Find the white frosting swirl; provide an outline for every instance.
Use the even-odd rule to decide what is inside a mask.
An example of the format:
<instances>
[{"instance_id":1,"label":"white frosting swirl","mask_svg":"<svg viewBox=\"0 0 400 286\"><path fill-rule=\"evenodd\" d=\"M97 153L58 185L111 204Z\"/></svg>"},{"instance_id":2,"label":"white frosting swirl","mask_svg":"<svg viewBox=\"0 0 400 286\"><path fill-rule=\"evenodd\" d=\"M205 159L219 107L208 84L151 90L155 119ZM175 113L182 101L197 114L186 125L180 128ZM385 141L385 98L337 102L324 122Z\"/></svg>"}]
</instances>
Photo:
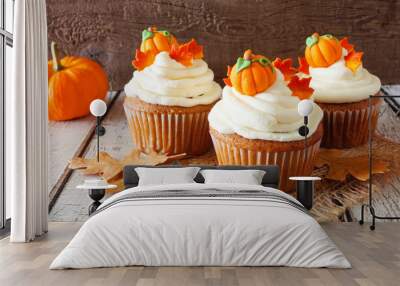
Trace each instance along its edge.
<instances>
[{"instance_id":1,"label":"white frosting swirl","mask_svg":"<svg viewBox=\"0 0 400 286\"><path fill-rule=\"evenodd\" d=\"M320 68L309 67L311 79L310 85L314 90L313 98L316 102L329 103L347 103L360 101L366 99L380 90L381 84L379 78L371 74L361 65L358 68L354 74L348 67L346 67L344 58L347 54L347 50L343 49L342 57L340 60L328 67Z\"/></svg>"},{"instance_id":2,"label":"white frosting swirl","mask_svg":"<svg viewBox=\"0 0 400 286\"><path fill-rule=\"evenodd\" d=\"M257 139L279 141L293 141L305 139L298 132L299 127L303 125L303 118L297 113L297 106L300 101L297 97L293 96L291 90L286 86L283 76L279 70L276 70L277 78L275 82L269 89L254 96L243 95L232 87L224 86L222 99L214 106L209 115L209 122L212 128L223 134L231 134L235 133L248 139ZM314 104L314 109L309 118L309 123L310 135L315 132L324 114L318 105Z\"/></svg>"},{"instance_id":3,"label":"white frosting swirl","mask_svg":"<svg viewBox=\"0 0 400 286\"><path fill-rule=\"evenodd\" d=\"M220 98L221 88L217 83L213 81L214 75L204 60L198 59L194 60L192 65L187 67L171 58L167 52L161 52L156 56L153 64L140 71L135 71L131 80L125 85L124 89L127 96L136 96L147 103L174 106L191 107L191 106L211 104Z\"/></svg>"}]
</instances>

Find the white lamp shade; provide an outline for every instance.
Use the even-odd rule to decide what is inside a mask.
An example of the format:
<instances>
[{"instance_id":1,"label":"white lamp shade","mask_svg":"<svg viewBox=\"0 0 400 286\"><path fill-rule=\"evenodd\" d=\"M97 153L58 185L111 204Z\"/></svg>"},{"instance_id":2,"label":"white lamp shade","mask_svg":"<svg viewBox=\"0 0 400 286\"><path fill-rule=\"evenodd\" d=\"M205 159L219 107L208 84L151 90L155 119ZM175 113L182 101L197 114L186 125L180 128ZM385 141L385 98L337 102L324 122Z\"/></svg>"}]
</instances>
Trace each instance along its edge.
<instances>
[{"instance_id":1,"label":"white lamp shade","mask_svg":"<svg viewBox=\"0 0 400 286\"><path fill-rule=\"evenodd\" d=\"M93 116L99 117L103 116L106 112L107 111L107 107L106 103L102 100L98 99L94 100L93 100L90 105L90 111Z\"/></svg>"},{"instance_id":2,"label":"white lamp shade","mask_svg":"<svg viewBox=\"0 0 400 286\"><path fill-rule=\"evenodd\" d=\"M303 99L305 100L301 100L298 104L298 113L302 116L304 117L307 116L312 113L313 109L313 101L309 99Z\"/></svg>"}]
</instances>

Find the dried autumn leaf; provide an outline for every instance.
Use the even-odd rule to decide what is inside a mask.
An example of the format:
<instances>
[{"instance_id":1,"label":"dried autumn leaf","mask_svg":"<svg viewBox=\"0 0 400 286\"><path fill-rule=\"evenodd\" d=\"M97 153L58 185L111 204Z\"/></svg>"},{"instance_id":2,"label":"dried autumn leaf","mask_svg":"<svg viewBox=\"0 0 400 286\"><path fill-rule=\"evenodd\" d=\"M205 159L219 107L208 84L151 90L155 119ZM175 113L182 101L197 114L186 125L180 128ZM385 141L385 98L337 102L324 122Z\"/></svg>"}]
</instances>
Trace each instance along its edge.
<instances>
[{"instance_id":1,"label":"dried autumn leaf","mask_svg":"<svg viewBox=\"0 0 400 286\"><path fill-rule=\"evenodd\" d=\"M96 159L74 158L70 161L69 168L72 169L79 169L86 175L98 175L108 182L122 178L123 167L127 165L157 165L181 159L187 155L185 154L181 154L169 156L165 154L161 154L154 151L145 154L140 151L135 149L133 150L121 160L117 160L105 152L99 152L99 163Z\"/></svg>"},{"instance_id":2,"label":"dried autumn leaf","mask_svg":"<svg viewBox=\"0 0 400 286\"><path fill-rule=\"evenodd\" d=\"M102 177L107 181L118 176L123 166L120 161L111 157L108 153L104 152L100 152L100 158L99 156L101 166L102 168Z\"/></svg>"},{"instance_id":3,"label":"dried autumn leaf","mask_svg":"<svg viewBox=\"0 0 400 286\"><path fill-rule=\"evenodd\" d=\"M124 166L127 165L152 165L152 166L177 160L184 158L187 155L184 153L175 155L171 155L171 156L153 151L153 150L148 153L143 153L136 149L127 155L122 159L122 163Z\"/></svg>"},{"instance_id":4,"label":"dried autumn leaf","mask_svg":"<svg viewBox=\"0 0 400 286\"><path fill-rule=\"evenodd\" d=\"M302 100L310 98L314 91L309 85L311 80L311 78L301 78L301 79L297 76L293 76L288 84L288 86L291 90L292 91L292 95L297 97Z\"/></svg>"},{"instance_id":5,"label":"dried autumn leaf","mask_svg":"<svg viewBox=\"0 0 400 286\"><path fill-rule=\"evenodd\" d=\"M181 159L180 162L183 165L218 165L218 163L215 152L214 150L211 151L205 154L199 156Z\"/></svg>"},{"instance_id":6,"label":"dried autumn leaf","mask_svg":"<svg viewBox=\"0 0 400 286\"><path fill-rule=\"evenodd\" d=\"M123 177L119 178L108 181L109 185L110 184L118 186L116 188L108 189L106 191L111 194L119 192L123 190L125 186L122 178Z\"/></svg>"},{"instance_id":7,"label":"dried autumn leaf","mask_svg":"<svg viewBox=\"0 0 400 286\"><path fill-rule=\"evenodd\" d=\"M367 154L362 154L350 155L345 151L337 149L321 149L318 155L315 165L318 167L322 167L324 165L329 165L329 170L326 178L338 181L345 181L347 176L350 174L355 178L361 181L366 181L369 177L369 160ZM381 174L389 171L389 162L379 159L374 159L372 166L372 174Z\"/></svg>"},{"instance_id":8,"label":"dried autumn leaf","mask_svg":"<svg viewBox=\"0 0 400 286\"><path fill-rule=\"evenodd\" d=\"M309 74L309 66L307 61L305 57L298 57L298 61L299 65L298 71L304 74L310 75Z\"/></svg>"},{"instance_id":9,"label":"dried autumn leaf","mask_svg":"<svg viewBox=\"0 0 400 286\"><path fill-rule=\"evenodd\" d=\"M292 66L292 60L291 58L287 58L283 60L281 58L277 57L273 62L274 67L278 68L281 71L284 76L284 80L287 81L288 81L297 73L297 69Z\"/></svg>"},{"instance_id":10,"label":"dried autumn leaf","mask_svg":"<svg viewBox=\"0 0 400 286\"><path fill-rule=\"evenodd\" d=\"M149 66L154 62L156 54L152 51L143 52L138 49L136 49L135 59L132 61L132 65L138 70L140 71Z\"/></svg>"},{"instance_id":11,"label":"dried autumn leaf","mask_svg":"<svg viewBox=\"0 0 400 286\"><path fill-rule=\"evenodd\" d=\"M99 175L103 177L107 181L108 181L117 176L122 170L122 163L115 159L105 152L99 152L99 162L95 159L78 158L74 158L70 161L69 168L72 169L81 169L84 175Z\"/></svg>"}]
</instances>

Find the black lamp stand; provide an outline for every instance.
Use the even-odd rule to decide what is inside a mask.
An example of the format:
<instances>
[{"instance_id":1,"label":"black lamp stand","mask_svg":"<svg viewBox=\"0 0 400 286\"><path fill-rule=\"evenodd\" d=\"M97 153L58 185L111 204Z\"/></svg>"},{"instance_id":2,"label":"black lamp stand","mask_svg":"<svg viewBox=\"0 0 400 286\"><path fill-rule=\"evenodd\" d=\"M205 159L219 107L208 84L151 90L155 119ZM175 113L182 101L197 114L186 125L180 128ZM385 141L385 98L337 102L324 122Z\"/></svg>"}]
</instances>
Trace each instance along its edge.
<instances>
[{"instance_id":1,"label":"black lamp stand","mask_svg":"<svg viewBox=\"0 0 400 286\"><path fill-rule=\"evenodd\" d=\"M304 116L304 125L300 127L298 131L300 135L304 137L305 138L304 142L305 148L305 159L306 159L308 154L307 153L307 136L309 133L309 129L307 125L308 125L308 116Z\"/></svg>"},{"instance_id":2,"label":"black lamp stand","mask_svg":"<svg viewBox=\"0 0 400 286\"><path fill-rule=\"evenodd\" d=\"M90 205L88 209L89 215L90 215L97 210L96 209L100 206L101 202L100 201L105 195L105 189L89 189L88 192L89 196L94 202ZM100 136L104 135L106 131L104 127L101 124L101 117L99 116L97 117L96 118L96 126L95 133L97 137L97 162L99 162L99 153L100 143L99 145L100 140Z\"/></svg>"},{"instance_id":3,"label":"black lamp stand","mask_svg":"<svg viewBox=\"0 0 400 286\"><path fill-rule=\"evenodd\" d=\"M97 160L99 163L99 153L100 143L99 145L100 140L100 136L102 136L104 135L106 131L104 127L101 124L101 118L102 117L98 116L96 118L96 126L95 133L97 136Z\"/></svg>"},{"instance_id":4,"label":"black lamp stand","mask_svg":"<svg viewBox=\"0 0 400 286\"><path fill-rule=\"evenodd\" d=\"M303 204L305 208L309 210L311 209L313 205L314 185L314 180L310 180L309 178L305 177L303 178L297 178L296 181L296 185L297 199ZM298 131L300 135L304 137L304 143L305 147L304 154L304 160L306 160L308 156L307 152L307 137L309 133L308 122L308 116L304 116L304 125L300 127Z\"/></svg>"},{"instance_id":5,"label":"black lamp stand","mask_svg":"<svg viewBox=\"0 0 400 286\"><path fill-rule=\"evenodd\" d=\"M375 225L376 219L395 220L399 220L400 217L393 216L395 217L389 216L381 216L377 215L373 206L372 195L372 134L372 115L371 117L372 110L372 106L371 102L372 98L400 98L400 95L391 96L389 95L382 95L374 96L370 95L369 98L368 126L369 130L368 137L368 148L369 168L368 189L369 193L368 204L363 204L361 208L361 218L359 222L360 226L364 224L364 208L368 208L372 217L372 223L370 226L370 230L375 230Z\"/></svg>"}]
</instances>

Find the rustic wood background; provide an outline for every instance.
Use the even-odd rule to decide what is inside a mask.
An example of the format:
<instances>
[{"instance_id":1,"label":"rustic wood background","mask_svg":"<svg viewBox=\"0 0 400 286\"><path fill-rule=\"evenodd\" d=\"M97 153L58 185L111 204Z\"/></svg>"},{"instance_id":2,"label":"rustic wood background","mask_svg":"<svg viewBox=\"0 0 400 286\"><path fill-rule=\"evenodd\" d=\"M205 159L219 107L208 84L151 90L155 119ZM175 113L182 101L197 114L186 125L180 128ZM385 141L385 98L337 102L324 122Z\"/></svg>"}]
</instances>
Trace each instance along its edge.
<instances>
[{"instance_id":1,"label":"rustic wood background","mask_svg":"<svg viewBox=\"0 0 400 286\"><path fill-rule=\"evenodd\" d=\"M172 32L181 40L195 38L205 46L205 58L215 73L218 82L226 74L226 65L232 64L244 49L251 48L258 53L264 54L272 58L278 56L295 58L303 53L305 38L315 31L322 33L331 33L339 37L349 35L357 48L365 52L364 65L372 72L378 75L384 83L400 83L400 1L392 0L346 0L300 0L296 1L282 0L162 0L131 1L127 0L47 0L48 26L49 40L56 40L64 53L88 56L97 60L105 67L109 75L113 90L121 89L131 76L132 72L131 61L135 49L140 43L141 31L150 24L165 28Z\"/></svg>"}]
</instances>

